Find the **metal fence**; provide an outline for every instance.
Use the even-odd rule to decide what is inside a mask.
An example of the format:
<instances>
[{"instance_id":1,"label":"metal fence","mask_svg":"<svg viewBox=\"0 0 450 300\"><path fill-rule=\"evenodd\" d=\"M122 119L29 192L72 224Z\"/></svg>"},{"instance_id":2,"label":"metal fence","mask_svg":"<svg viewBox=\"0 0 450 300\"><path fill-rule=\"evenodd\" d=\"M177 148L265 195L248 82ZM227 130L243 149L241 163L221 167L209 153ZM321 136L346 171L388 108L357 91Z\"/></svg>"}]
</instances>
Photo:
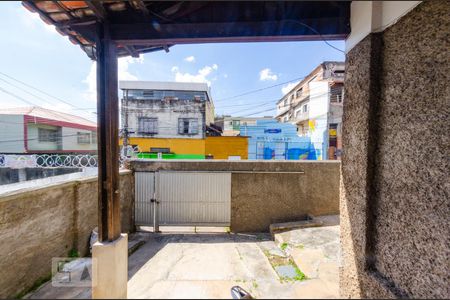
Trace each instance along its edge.
<instances>
[{"instance_id":1,"label":"metal fence","mask_svg":"<svg viewBox=\"0 0 450 300\"><path fill-rule=\"evenodd\" d=\"M98 156L94 154L0 154L0 167L19 168L31 168L36 167L57 168L61 167L68 168L72 167L75 168L96 168L98 165ZM119 158L121 168L128 159L139 157L138 156L140 152L138 147L128 146L126 150L121 146Z\"/></svg>"}]
</instances>

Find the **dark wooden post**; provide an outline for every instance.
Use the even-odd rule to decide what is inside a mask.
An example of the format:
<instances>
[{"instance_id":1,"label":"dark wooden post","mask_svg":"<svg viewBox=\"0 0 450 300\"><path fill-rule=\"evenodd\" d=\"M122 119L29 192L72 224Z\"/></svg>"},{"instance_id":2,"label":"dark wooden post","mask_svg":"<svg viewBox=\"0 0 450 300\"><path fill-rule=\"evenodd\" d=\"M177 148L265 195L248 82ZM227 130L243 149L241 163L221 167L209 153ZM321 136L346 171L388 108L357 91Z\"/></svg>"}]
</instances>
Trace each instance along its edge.
<instances>
[{"instance_id":1,"label":"dark wooden post","mask_svg":"<svg viewBox=\"0 0 450 300\"><path fill-rule=\"evenodd\" d=\"M119 176L119 138L118 131L119 121L118 98L118 73L116 47L114 43L110 38L109 26L106 21L97 23L97 39L96 46L97 68L97 102L98 124L98 198L99 220L99 241L112 241L118 238L121 234L120 211Z\"/></svg>"}]
</instances>

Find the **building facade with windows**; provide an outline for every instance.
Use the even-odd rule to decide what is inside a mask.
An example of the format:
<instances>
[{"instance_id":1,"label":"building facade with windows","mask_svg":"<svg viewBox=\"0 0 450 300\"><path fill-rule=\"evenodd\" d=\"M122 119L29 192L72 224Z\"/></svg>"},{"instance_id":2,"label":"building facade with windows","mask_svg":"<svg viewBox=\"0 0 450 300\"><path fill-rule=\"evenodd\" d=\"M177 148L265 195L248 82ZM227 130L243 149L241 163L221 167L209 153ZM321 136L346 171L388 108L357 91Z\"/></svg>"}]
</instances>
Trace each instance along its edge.
<instances>
[{"instance_id":1,"label":"building facade with windows","mask_svg":"<svg viewBox=\"0 0 450 300\"><path fill-rule=\"evenodd\" d=\"M247 136L247 132L245 131L246 126L256 126L258 120L273 120L273 116L259 117L237 117L229 116L225 115L217 118L216 117L215 124L221 128L222 128L223 136Z\"/></svg>"},{"instance_id":2,"label":"building facade with windows","mask_svg":"<svg viewBox=\"0 0 450 300\"><path fill-rule=\"evenodd\" d=\"M307 76L277 102L277 112L276 119L280 122L291 123L297 125L297 132L299 136L309 137L313 146L322 153L321 159L339 159L341 154L342 148L341 136L344 93L345 62L326 61L319 65Z\"/></svg>"},{"instance_id":3,"label":"building facade with windows","mask_svg":"<svg viewBox=\"0 0 450 300\"><path fill-rule=\"evenodd\" d=\"M204 140L206 136L206 127L214 123L214 107L208 85L204 83L164 82L140 81L120 81L119 86L123 92L121 112L122 133L123 143L136 146L143 152L165 152L183 156L183 158L199 158L204 157Z\"/></svg>"},{"instance_id":4,"label":"building facade with windows","mask_svg":"<svg viewBox=\"0 0 450 300\"><path fill-rule=\"evenodd\" d=\"M93 153L97 151L97 128L96 123L80 117L60 112L38 107L25 107L23 108L0 109L0 153L9 154L36 154L43 153L47 154L68 153Z\"/></svg>"}]
</instances>

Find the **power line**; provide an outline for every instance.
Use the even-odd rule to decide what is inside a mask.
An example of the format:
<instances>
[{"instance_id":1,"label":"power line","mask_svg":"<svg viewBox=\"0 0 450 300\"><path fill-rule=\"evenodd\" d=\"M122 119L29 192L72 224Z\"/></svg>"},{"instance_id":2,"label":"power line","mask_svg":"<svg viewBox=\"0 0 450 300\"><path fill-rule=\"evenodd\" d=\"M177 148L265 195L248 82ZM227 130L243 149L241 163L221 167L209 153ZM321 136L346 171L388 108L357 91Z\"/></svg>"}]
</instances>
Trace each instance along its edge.
<instances>
[{"instance_id":1,"label":"power line","mask_svg":"<svg viewBox=\"0 0 450 300\"><path fill-rule=\"evenodd\" d=\"M289 20L284 20L281 22L291 22L296 23L305 27L309 29L315 33L315 34L319 35L323 42L329 46L330 47L344 54L345 54L345 51L338 48L331 44L325 39L321 33L314 28L304 23L297 20L291 19L287 19Z\"/></svg>"},{"instance_id":2,"label":"power line","mask_svg":"<svg viewBox=\"0 0 450 300\"><path fill-rule=\"evenodd\" d=\"M23 85L28 87L41 93L56 100L66 104L74 108L83 110L85 108L80 108L58 97L52 95L40 89L30 85L22 81L11 76L0 71L0 74Z\"/></svg>"},{"instance_id":3,"label":"power line","mask_svg":"<svg viewBox=\"0 0 450 300\"><path fill-rule=\"evenodd\" d=\"M30 106L35 106L37 105L17 95L15 95L15 94L3 89L3 88L0 87L0 91L1 91L20 100L27 104L32 105Z\"/></svg>"},{"instance_id":4,"label":"power line","mask_svg":"<svg viewBox=\"0 0 450 300\"><path fill-rule=\"evenodd\" d=\"M215 101L215 103L221 102L227 100L236 98L250 94L259 92L265 90L280 86L285 84L300 80L305 78L305 76L297 78L285 82L269 86L262 88L257 89L248 91L243 93L228 97L220 99Z\"/></svg>"}]
</instances>

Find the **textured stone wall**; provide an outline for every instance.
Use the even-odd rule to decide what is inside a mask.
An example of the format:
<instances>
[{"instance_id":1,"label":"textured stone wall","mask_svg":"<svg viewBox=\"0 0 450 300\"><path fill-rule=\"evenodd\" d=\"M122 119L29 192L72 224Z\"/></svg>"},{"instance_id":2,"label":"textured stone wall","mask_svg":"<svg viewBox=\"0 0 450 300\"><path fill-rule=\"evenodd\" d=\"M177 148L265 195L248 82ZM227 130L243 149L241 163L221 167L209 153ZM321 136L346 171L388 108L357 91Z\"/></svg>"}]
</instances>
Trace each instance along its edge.
<instances>
[{"instance_id":1,"label":"textured stone wall","mask_svg":"<svg viewBox=\"0 0 450 300\"><path fill-rule=\"evenodd\" d=\"M339 214L339 199L340 163L317 163L299 164L299 169L305 174L285 174L281 173L269 174L232 174L231 195L231 231L236 232L268 232L270 224L280 222L296 221L308 214L315 216Z\"/></svg>"},{"instance_id":2,"label":"textured stone wall","mask_svg":"<svg viewBox=\"0 0 450 300\"><path fill-rule=\"evenodd\" d=\"M398 297L429 298L450 298L450 229L449 225L450 207L450 183L448 179L450 150L450 101L449 68L450 58L448 33L450 26L450 6L447 2L431 1L419 5L395 24L381 33L368 36L349 52L347 58L343 128L343 147L341 193L341 242L343 250L343 261L340 276L341 297L394 298Z\"/></svg>"},{"instance_id":3,"label":"textured stone wall","mask_svg":"<svg viewBox=\"0 0 450 300\"><path fill-rule=\"evenodd\" d=\"M132 161L131 166L134 171L142 171L173 170L184 171L225 171L232 172L231 182L231 231L236 232L268 232L271 223L297 220L307 214L316 215L339 214L339 202L340 162L334 161L231 161L227 160L183 161L141 161ZM235 173L240 171L250 171L255 173ZM270 171L275 173L257 173ZM305 172L303 174L294 172Z\"/></svg>"},{"instance_id":4,"label":"textured stone wall","mask_svg":"<svg viewBox=\"0 0 450 300\"><path fill-rule=\"evenodd\" d=\"M88 245L91 232L98 224L97 183L97 178L91 178L67 182L50 186L15 192L0 198L0 298L11 297L29 288L38 280L51 274L51 258L56 257L66 257L71 249L76 249L81 256L87 255L89 251ZM134 175L128 171L121 174L120 179L122 218L122 231L127 232L135 228L131 226L134 213Z\"/></svg>"}]
</instances>

